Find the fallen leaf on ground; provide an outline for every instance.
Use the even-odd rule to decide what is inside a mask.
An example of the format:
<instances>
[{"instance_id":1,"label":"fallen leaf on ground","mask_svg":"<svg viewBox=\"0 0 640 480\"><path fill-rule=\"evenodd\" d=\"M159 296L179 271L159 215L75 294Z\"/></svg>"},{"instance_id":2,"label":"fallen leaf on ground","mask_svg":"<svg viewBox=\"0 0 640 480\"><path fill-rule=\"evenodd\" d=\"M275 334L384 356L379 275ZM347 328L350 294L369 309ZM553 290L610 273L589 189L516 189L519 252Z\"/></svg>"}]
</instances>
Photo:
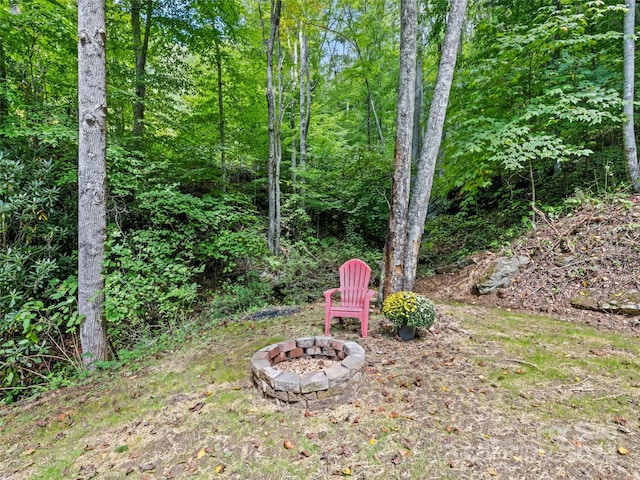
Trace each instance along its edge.
<instances>
[{"instance_id":1,"label":"fallen leaf on ground","mask_svg":"<svg viewBox=\"0 0 640 480\"><path fill-rule=\"evenodd\" d=\"M623 426L627 424L627 420L620 416L617 415L613 417L614 424L615 423L619 425L623 425Z\"/></svg>"},{"instance_id":2,"label":"fallen leaf on ground","mask_svg":"<svg viewBox=\"0 0 640 480\"><path fill-rule=\"evenodd\" d=\"M302 450L298 452L298 459L307 458L311 455L309 451L307 450Z\"/></svg>"},{"instance_id":3,"label":"fallen leaf on ground","mask_svg":"<svg viewBox=\"0 0 640 480\"><path fill-rule=\"evenodd\" d=\"M618 450L617 450L620 455L626 455L630 454L630 450L624 447L619 447Z\"/></svg>"},{"instance_id":4,"label":"fallen leaf on ground","mask_svg":"<svg viewBox=\"0 0 640 480\"><path fill-rule=\"evenodd\" d=\"M347 444L343 444L339 447L337 455L351 456L351 452L349 447Z\"/></svg>"},{"instance_id":5,"label":"fallen leaf on ground","mask_svg":"<svg viewBox=\"0 0 640 480\"><path fill-rule=\"evenodd\" d=\"M201 448L198 452L196 456L197 459L200 459L204 457L206 453L205 448Z\"/></svg>"},{"instance_id":6,"label":"fallen leaf on ground","mask_svg":"<svg viewBox=\"0 0 640 480\"><path fill-rule=\"evenodd\" d=\"M490 467L487 469L487 473L492 476L496 476L497 474L497 470L491 467Z\"/></svg>"},{"instance_id":7,"label":"fallen leaf on ground","mask_svg":"<svg viewBox=\"0 0 640 480\"><path fill-rule=\"evenodd\" d=\"M204 406L204 402L199 402L189 408L189 411L194 412L199 412L203 407Z\"/></svg>"},{"instance_id":8,"label":"fallen leaf on ground","mask_svg":"<svg viewBox=\"0 0 640 480\"><path fill-rule=\"evenodd\" d=\"M285 449L290 449L294 448L295 444L294 442L290 440L287 440L283 442L283 445Z\"/></svg>"}]
</instances>

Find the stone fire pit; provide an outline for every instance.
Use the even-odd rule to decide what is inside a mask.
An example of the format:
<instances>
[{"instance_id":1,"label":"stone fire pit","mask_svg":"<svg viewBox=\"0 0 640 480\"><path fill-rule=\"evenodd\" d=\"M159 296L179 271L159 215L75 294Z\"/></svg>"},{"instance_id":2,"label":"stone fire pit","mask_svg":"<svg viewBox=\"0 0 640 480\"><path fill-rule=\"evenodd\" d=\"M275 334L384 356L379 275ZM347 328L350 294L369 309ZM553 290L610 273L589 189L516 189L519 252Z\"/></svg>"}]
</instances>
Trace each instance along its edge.
<instances>
[{"instance_id":1,"label":"stone fire pit","mask_svg":"<svg viewBox=\"0 0 640 480\"><path fill-rule=\"evenodd\" d=\"M251 360L254 384L262 396L276 402L294 405L313 410L330 407L338 403L343 403L356 392L366 364L364 349L356 342L341 340L326 336L314 336L293 339L273 344L263 348L254 354Z\"/></svg>"}]
</instances>

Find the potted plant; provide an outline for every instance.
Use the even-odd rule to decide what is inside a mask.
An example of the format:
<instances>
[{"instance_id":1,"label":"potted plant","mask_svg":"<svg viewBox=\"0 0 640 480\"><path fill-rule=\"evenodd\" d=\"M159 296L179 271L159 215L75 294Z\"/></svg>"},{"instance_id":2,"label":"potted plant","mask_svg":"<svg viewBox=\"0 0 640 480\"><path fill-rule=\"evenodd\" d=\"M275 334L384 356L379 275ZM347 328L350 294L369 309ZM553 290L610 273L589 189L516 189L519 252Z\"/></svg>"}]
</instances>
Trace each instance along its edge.
<instances>
[{"instance_id":1,"label":"potted plant","mask_svg":"<svg viewBox=\"0 0 640 480\"><path fill-rule=\"evenodd\" d=\"M385 299L382 306L382 314L396 327L398 335L405 341L411 340L415 335L415 328L430 328L434 323L436 319L436 314L435 305L426 297L410 291L401 291L388 295Z\"/></svg>"}]
</instances>

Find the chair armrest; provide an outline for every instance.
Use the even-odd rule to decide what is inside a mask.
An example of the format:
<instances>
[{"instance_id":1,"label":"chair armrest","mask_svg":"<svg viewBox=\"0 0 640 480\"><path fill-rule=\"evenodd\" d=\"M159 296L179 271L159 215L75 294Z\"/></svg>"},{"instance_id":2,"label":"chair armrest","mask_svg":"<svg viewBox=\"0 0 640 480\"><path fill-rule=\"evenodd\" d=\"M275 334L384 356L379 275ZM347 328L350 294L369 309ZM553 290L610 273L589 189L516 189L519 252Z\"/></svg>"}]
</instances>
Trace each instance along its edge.
<instances>
[{"instance_id":1,"label":"chair armrest","mask_svg":"<svg viewBox=\"0 0 640 480\"><path fill-rule=\"evenodd\" d=\"M371 298L373 298L376 293L375 290L371 290L371 289L365 294L364 301L364 305L367 309L369 306Z\"/></svg>"},{"instance_id":2,"label":"chair armrest","mask_svg":"<svg viewBox=\"0 0 640 480\"><path fill-rule=\"evenodd\" d=\"M339 288L333 288L328 290L323 293L324 296L327 301L330 301L332 295L339 291Z\"/></svg>"}]
</instances>

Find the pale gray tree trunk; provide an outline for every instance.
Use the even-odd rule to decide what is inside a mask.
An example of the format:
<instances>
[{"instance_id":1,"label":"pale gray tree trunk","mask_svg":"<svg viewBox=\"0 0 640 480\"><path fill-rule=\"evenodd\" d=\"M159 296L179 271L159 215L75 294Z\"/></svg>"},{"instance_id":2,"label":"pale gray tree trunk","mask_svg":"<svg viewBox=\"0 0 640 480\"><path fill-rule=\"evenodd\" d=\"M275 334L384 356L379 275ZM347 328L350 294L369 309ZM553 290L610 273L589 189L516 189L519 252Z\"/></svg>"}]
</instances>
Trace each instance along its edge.
<instances>
[{"instance_id":1,"label":"pale gray tree trunk","mask_svg":"<svg viewBox=\"0 0 640 480\"><path fill-rule=\"evenodd\" d=\"M298 133L296 127L296 96L298 92L298 45L294 41L293 50L292 67L290 71L291 89L290 129L292 133L291 144L291 154L290 158L291 174L291 180L294 191L297 187L297 181L296 170L298 165L297 154L297 141ZM291 48L290 43L288 48Z\"/></svg>"},{"instance_id":2,"label":"pale gray tree trunk","mask_svg":"<svg viewBox=\"0 0 640 480\"><path fill-rule=\"evenodd\" d=\"M107 114L105 41L106 35L105 0L78 0L78 78L79 122L78 183L79 193L78 216L78 310L83 319L79 330L84 364L91 369L95 361L107 359L107 340L103 314L104 286L103 278L104 244L106 236L106 120Z\"/></svg>"},{"instance_id":3,"label":"pale gray tree trunk","mask_svg":"<svg viewBox=\"0 0 640 480\"><path fill-rule=\"evenodd\" d=\"M624 88L623 97L625 122L623 127L624 135L624 141L627 163L630 178L634 191L640 193L640 166L638 160L637 148L634 130L634 90L635 68L635 43L634 39L635 31L635 16L636 4L635 0L626 0L626 5L627 9L624 19Z\"/></svg>"},{"instance_id":4,"label":"pale gray tree trunk","mask_svg":"<svg viewBox=\"0 0 640 480\"><path fill-rule=\"evenodd\" d=\"M276 83L277 99L275 135L275 160L274 164L275 190L273 194L275 199L275 216L274 249L277 257L280 251L281 225L281 184L280 179L282 155L282 127L284 119L285 107L285 101L283 81L283 65L284 53L281 47L279 32L276 38L278 54Z\"/></svg>"},{"instance_id":5,"label":"pale gray tree trunk","mask_svg":"<svg viewBox=\"0 0 640 480\"><path fill-rule=\"evenodd\" d=\"M468 0L453 0L449 14L434 93L431 104L415 179L411 196L409 211L408 237L405 247L403 290L412 290L415 279L419 252L431 191L436 163L440 147L452 81L458 52L458 48Z\"/></svg>"},{"instance_id":6,"label":"pale gray tree trunk","mask_svg":"<svg viewBox=\"0 0 640 480\"><path fill-rule=\"evenodd\" d=\"M388 232L385 247L383 271L384 269L382 295L384 299L389 294L401 290L403 286L404 272L405 250L408 216L411 173L411 163L413 140L413 132L416 92L416 68L417 44L416 40L417 20L417 0L402 0L401 5L400 70L399 68L399 89L397 107L395 152L394 157L394 169L392 183L392 198Z\"/></svg>"},{"instance_id":7,"label":"pale gray tree trunk","mask_svg":"<svg viewBox=\"0 0 640 480\"><path fill-rule=\"evenodd\" d=\"M423 87L422 60L421 48L417 48L417 53L415 85L415 104L413 126L412 160L417 163L421 145L421 119Z\"/></svg>"},{"instance_id":8,"label":"pale gray tree trunk","mask_svg":"<svg viewBox=\"0 0 640 480\"><path fill-rule=\"evenodd\" d=\"M6 63L3 43L0 37L0 123L7 118L8 114L8 104L5 86L8 84L7 79Z\"/></svg>"},{"instance_id":9,"label":"pale gray tree trunk","mask_svg":"<svg viewBox=\"0 0 640 480\"><path fill-rule=\"evenodd\" d=\"M306 165L307 153L307 139L308 127L310 119L310 78L309 69L308 46L308 40L300 28L299 33L300 54L299 93L300 119L300 169L303 171Z\"/></svg>"},{"instance_id":10,"label":"pale gray tree trunk","mask_svg":"<svg viewBox=\"0 0 640 480\"><path fill-rule=\"evenodd\" d=\"M266 42L267 70L267 81L266 94L268 113L269 157L268 162L269 192L269 225L267 242L270 252L275 255L278 255L278 251L279 237L278 233L279 229L278 221L277 200L278 181L276 168L278 148L277 142L276 107L276 102L273 78L273 70L274 50L279 33L280 16L282 3L281 0L271 0L270 17L270 25L269 36Z\"/></svg>"}]
</instances>

